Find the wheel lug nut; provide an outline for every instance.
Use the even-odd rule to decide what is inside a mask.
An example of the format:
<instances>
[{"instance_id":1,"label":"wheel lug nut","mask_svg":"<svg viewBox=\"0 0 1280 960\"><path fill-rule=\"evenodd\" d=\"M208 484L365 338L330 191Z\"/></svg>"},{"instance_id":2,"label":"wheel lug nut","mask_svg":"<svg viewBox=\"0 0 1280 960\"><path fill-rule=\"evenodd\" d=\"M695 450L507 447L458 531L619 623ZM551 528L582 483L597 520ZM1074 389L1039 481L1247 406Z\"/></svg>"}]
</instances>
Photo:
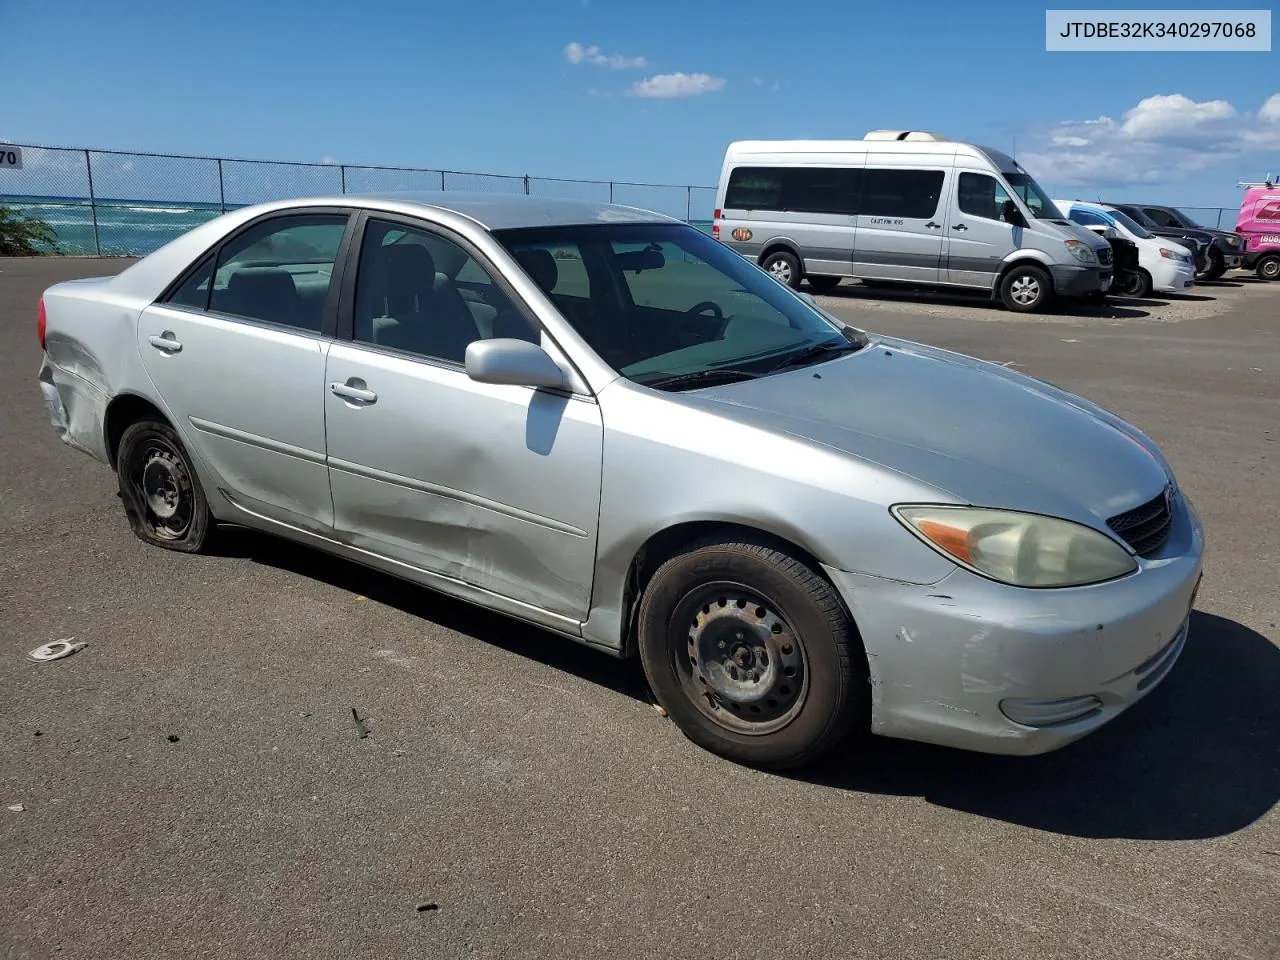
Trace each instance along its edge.
<instances>
[{"instance_id":1,"label":"wheel lug nut","mask_svg":"<svg viewBox=\"0 0 1280 960\"><path fill-rule=\"evenodd\" d=\"M726 642L722 640L721 642L720 640L718 645L720 649L725 649L727 646Z\"/></svg>"},{"instance_id":2,"label":"wheel lug nut","mask_svg":"<svg viewBox=\"0 0 1280 960\"><path fill-rule=\"evenodd\" d=\"M753 671L750 675L750 678L753 683L758 682L759 678L758 673Z\"/></svg>"}]
</instances>

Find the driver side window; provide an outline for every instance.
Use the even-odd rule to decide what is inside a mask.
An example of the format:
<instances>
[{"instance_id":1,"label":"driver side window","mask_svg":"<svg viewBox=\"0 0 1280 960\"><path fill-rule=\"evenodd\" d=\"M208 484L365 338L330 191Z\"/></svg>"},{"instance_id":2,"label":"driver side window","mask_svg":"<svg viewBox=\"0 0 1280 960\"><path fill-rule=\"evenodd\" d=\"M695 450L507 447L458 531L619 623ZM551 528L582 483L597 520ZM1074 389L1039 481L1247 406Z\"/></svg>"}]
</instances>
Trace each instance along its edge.
<instances>
[{"instance_id":1,"label":"driver side window","mask_svg":"<svg viewBox=\"0 0 1280 960\"><path fill-rule=\"evenodd\" d=\"M958 179L958 198L960 210L967 215L994 220L1001 220L1003 204L1011 199L1009 195L996 179L985 174L962 172Z\"/></svg>"}]
</instances>

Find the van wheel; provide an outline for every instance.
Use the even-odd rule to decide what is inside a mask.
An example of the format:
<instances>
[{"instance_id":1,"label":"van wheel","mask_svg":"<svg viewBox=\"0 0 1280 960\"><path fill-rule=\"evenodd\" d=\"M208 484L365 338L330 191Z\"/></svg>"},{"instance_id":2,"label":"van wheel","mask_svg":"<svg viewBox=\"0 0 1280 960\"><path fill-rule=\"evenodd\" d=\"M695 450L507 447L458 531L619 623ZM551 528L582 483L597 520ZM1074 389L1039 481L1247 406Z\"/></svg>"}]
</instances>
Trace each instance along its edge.
<instances>
[{"instance_id":1,"label":"van wheel","mask_svg":"<svg viewBox=\"0 0 1280 960\"><path fill-rule=\"evenodd\" d=\"M142 419L130 425L121 436L117 459L119 492L131 527L136 535L146 543L175 551L193 553L205 551L211 546L216 526L197 475L177 434L168 423L154 419Z\"/></svg>"},{"instance_id":2,"label":"van wheel","mask_svg":"<svg viewBox=\"0 0 1280 960\"><path fill-rule=\"evenodd\" d=\"M801 280L801 268L798 259L787 250L777 250L767 255L761 263L762 268L780 281L795 289L799 288Z\"/></svg>"},{"instance_id":3,"label":"van wheel","mask_svg":"<svg viewBox=\"0 0 1280 960\"><path fill-rule=\"evenodd\" d=\"M1270 255L1260 259L1257 263L1255 269L1255 273L1260 279L1268 281L1274 281L1280 278L1280 255Z\"/></svg>"},{"instance_id":4,"label":"van wheel","mask_svg":"<svg viewBox=\"0 0 1280 960\"><path fill-rule=\"evenodd\" d=\"M1017 312L1033 312L1043 308L1052 297L1052 286L1049 274L1039 266L1021 265L1014 267L1005 274L1000 286L1000 296L1005 308Z\"/></svg>"},{"instance_id":5,"label":"van wheel","mask_svg":"<svg viewBox=\"0 0 1280 960\"><path fill-rule=\"evenodd\" d=\"M841 278L836 276L822 276L810 275L806 277L807 284L817 293L826 293L836 288L840 282Z\"/></svg>"},{"instance_id":6,"label":"van wheel","mask_svg":"<svg viewBox=\"0 0 1280 960\"><path fill-rule=\"evenodd\" d=\"M870 707L866 658L855 629L832 585L801 561L764 543L705 540L663 563L645 589L638 614L638 636L641 661L652 690L683 733L701 747L742 764L783 770L810 763L835 746Z\"/></svg>"},{"instance_id":7,"label":"van wheel","mask_svg":"<svg viewBox=\"0 0 1280 960\"><path fill-rule=\"evenodd\" d=\"M1135 270L1125 271L1119 292L1122 296L1136 298L1145 298L1151 294L1153 287L1153 280L1148 272L1140 268Z\"/></svg>"}]
</instances>

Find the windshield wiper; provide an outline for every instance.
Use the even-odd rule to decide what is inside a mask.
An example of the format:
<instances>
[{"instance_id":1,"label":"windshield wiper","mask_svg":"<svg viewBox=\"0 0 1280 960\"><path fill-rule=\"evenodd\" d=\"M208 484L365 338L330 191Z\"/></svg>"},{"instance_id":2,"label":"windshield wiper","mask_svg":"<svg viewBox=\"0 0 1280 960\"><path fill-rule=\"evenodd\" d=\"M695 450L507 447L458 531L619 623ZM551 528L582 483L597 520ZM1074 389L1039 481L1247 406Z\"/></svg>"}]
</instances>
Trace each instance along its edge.
<instances>
[{"instance_id":1,"label":"windshield wiper","mask_svg":"<svg viewBox=\"0 0 1280 960\"><path fill-rule=\"evenodd\" d=\"M759 378L762 374L748 371L726 368L711 368L666 376L651 380L639 381L642 385L657 388L704 386L717 382L729 383Z\"/></svg>"},{"instance_id":2,"label":"windshield wiper","mask_svg":"<svg viewBox=\"0 0 1280 960\"><path fill-rule=\"evenodd\" d=\"M865 346L865 342L852 341L843 339L839 341L820 343L805 347L788 355L781 363L772 368L769 372L778 372L808 365L813 362L829 359L835 356L860 350Z\"/></svg>"}]
</instances>

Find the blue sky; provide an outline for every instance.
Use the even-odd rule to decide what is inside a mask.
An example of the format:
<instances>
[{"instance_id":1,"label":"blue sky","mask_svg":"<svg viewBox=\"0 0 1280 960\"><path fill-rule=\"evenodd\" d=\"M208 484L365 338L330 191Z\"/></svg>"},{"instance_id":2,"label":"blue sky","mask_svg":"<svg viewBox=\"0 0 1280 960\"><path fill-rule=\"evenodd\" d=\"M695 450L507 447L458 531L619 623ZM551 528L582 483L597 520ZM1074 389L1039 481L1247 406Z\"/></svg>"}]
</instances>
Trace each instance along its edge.
<instances>
[{"instance_id":1,"label":"blue sky","mask_svg":"<svg viewBox=\"0 0 1280 960\"><path fill-rule=\"evenodd\" d=\"M0 138L18 142L301 160L394 164L534 175L714 184L726 143L737 138L855 138L875 127L926 129L1011 150L1057 196L1134 195L1190 205L1237 205L1236 181L1280 172L1280 53L1049 53L1044 50L1044 5L1015 2L967 6L944 3L769 2L565 0L438 2L431 0L221 0L217 3L0 0L0 33L26 64L8 70L0 104Z\"/></svg>"}]
</instances>

